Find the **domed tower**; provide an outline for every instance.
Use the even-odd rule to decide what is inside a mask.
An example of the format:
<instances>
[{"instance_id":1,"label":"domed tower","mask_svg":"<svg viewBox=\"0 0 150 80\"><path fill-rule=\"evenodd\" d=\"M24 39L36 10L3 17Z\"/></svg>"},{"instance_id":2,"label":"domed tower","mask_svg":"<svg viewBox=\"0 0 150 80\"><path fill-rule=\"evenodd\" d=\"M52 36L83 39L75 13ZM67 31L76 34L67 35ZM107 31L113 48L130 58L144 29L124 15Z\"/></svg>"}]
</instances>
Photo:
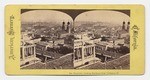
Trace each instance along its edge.
<instances>
[{"instance_id":1,"label":"domed tower","mask_svg":"<svg viewBox=\"0 0 150 80\"><path fill-rule=\"evenodd\" d=\"M125 21L123 21L122 30L125 30Z\"/></svg>"},{"instance_id":2,"label":"domed tower","mask_svg":"<svg viewBox=\"0 0 150 80\"><path fill-rule=\"evenodd\" d=\"M128 22L127 25L127 31L129 31L130 27L130 22Z\"/></svg>"},{"instance_id":3,"label":"domed tower","mask_svg":"<svg viewBox=\"0 0 150 80\"><path fill-rule=\"evenodd\" d=\"M62 22L62 31L65 31L65 22Z\"/></svg>"},{"instance_id":4,"label":"domed tower","mask_svg":"<svg viewBox=\"0 0 150 80\"><path fill-rule=\"evenodd\" d=\"M71 25L70 27L70 22L67 23L67 27L66 31L69 33L70 33L70 29Z\"/></svg>"}]
</instances>

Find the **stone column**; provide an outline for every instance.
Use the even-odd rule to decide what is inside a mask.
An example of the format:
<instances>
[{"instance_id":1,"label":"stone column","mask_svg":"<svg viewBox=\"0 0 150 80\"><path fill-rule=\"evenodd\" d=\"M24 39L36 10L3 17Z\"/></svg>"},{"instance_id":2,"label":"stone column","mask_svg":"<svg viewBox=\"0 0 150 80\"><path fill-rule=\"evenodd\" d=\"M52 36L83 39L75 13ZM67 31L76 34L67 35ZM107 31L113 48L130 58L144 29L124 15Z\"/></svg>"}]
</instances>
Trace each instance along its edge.
<instances>
[{"instance_id":1,"label":"stone column","mask_svg":"<svg viewBox=\"0 0 150 80\"><path fill-rule=\"evenodd\" d=\"M86 48L84 48L84 57L87 56L86 52Z\"/></svg>"},{"instance_id":2,"label":"stone column","mask_svg":"<svg viewBox=\"0 0 150 80\"><path fill-rule=\"evenodd\" d=\"M30 49L31 55L34 55L34 53L32 53L32 46Z\"/></svg>"},{"instance_id":3,"label":"stone column","mask_svg":"<svg viewBox=\"0 0 150 80\"><path fill-rule=\"evenodd\" d=\"M81 49L81 53L82 59L82 64L84 64L84 45Z\"/></svg>"},{"instance_id":4,"label":"stone column","mask_svg":"<svg viewBox=\"0 0 150 80\"><path fill-rule=\"evenodd\" d=\"M93 52L94 58L96 56L95 51L95 45L93 48Z\"/></svg>"},{"instance_id":5,"label":"stone column","mask_svg":"<svg viewBox=\"0 0 150 80\"><path fill-rule=\"evenodd\" d=\"M90 55L90 48L88 46L88 52Z\"/></svg>"},{"instance_id":6,"label":"stone column","mask_svg":"<svg viewBox=\"0 0 150 80\"><path fill-rule=\"evenodd\" d=\"M24 47L24 58L26 58L26 55L25 57L26 53L26 47Z\"/></svg>"},{"instance_id":7,"label":"stone column","mask_svg":"<svg viewBox=\"0 0 150 80\"><path fill-rule=\"evenodd\" d=\"M32 48L31 46L30 49L30 53L32 57L32 50L31 52Z\"/></svg>"},{"instance_id":8,"label":"stone column","mask_svg":"<svg viewBox=\"0 0 150 80\"><path fill-rule=\"evenodd\" d=\"M87 55L89 52L88 47L87 49L86 47Z\"/></svg>"},{"instance_id":9,"label":"stone column","mask_svg":"<svg viewBox=\"0 0 150 80\"><path fill-rule=\"evenodd\" d=\"M88 47L88 52L90 55L90 47Z\"/></svg>"},{"instance_id":10,"label":"stone column","mask_svg":"<svg viewBox=\"0 0 150 80\"><path fill-rule=\"evenodd\" d=\"M90 47L90 55L92 55L92 47Z\"/></svg>"},{"instance_id":11,"label":"stone column","mask_svg":"<svg viewBox=\"0 0 150 80\"><path fill-rule=\"evenodd\" d=\"M76 50L74 48L73 57L73 62L75 59L75 54Z\"/></svg>"},{"instance_id":12,"label":"stone column","mask_svg":"<svg viewBox=\"0 0 150 80\"><path fill-rule=\"evenodd\" d=\"M22 57L23 61L25 57L24 50L24 46L22 46ZM20 54L20 56L21 56L21 55Z\"/></svg>"},{"instance_id":13,"label":"stone column","mask_svg":"<svg viewBox=\"0 0 150 80\"><path fill-rule=\"evenodd\" d=\"M28 52L30 55L31 57L30 51L30 47L28 47Z\"/></svg>"},{"instance_id":14,"label":"stone column","mask_svg":"<svg viewBox=\"0 0 150 80\"><path fill-rule=\"evenodd\" d=\"M32 49L34 49L33 52L34 50L33 54L35 58L36 56L35 45L34 47L33 45L34 48Z\"/></svg>"},{"instance_id":15,"label":"stone column","mask_svg":"<svg viewBox=\"0 0 150 80\"><path fill-rule=\"evenodd\" d=\"M80 56L80 52L78 47L76 50L77 61L78 60Z\"/></svg>"},{"instance_id":16,"label":"stone column","mask_svg":"<svg viewBox=\"0 0 150 80\"><path fill-rule=\"evenodd\" d=\"M28 47L26 47L26 52L28 58Z\"/></svg>"},{"instance_id":17,"label":"stone column","mask_svg":"<svg viewBox=\"0 0 150 80\"><path fill-rule=\"evenodd\" d=\"M107 60L107 56L105 56L105 63Z\"/></svg>"}]
</instances>

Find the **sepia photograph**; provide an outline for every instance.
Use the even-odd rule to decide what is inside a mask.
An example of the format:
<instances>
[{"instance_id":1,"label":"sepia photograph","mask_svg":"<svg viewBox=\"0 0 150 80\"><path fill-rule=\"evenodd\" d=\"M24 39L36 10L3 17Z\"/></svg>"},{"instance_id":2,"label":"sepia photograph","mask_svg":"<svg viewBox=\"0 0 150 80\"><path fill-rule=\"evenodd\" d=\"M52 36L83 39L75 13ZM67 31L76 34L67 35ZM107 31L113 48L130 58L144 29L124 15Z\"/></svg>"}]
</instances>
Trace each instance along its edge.
<instances>
[{"instance_id":1,"label":"sepia photograph","mask_svg":"<svg viewBox=\"0 0 150 80\"><path fill-rule=\"evenodd\" d=\"M21 9L21 28L20 35L21 33L20 55L20 69L76 69L82 69L87 70L85 69L114 70L130 70L130 35L129 31L130 27L130 10L122 10L94 9Z\"/></svg>"}]
</instances>

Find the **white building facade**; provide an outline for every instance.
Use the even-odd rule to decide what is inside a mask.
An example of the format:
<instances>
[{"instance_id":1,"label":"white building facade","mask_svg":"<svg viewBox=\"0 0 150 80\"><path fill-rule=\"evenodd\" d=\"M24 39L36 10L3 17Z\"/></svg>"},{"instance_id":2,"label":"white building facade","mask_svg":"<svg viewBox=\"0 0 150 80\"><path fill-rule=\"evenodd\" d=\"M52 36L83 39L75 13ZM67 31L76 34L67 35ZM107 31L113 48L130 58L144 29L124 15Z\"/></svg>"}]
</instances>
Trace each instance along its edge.
<instances>
[{"instance_id":1,"label":"white building facade","mask_svg":"<svg viewBox=\"0 0 150 80\"><path fill-rule=\"evenodd\" d=\"M36 45L32 44L23 43L23 41L20 49L20 65L21 67L24 66L32 64L37 62L38 61L40 60L37 58L36 57L35 46Z\"/></svg>"},{"instance_id":2,"label":"white building facade","mask_svg":"<svg viewBox=\"0 0 150 80\"><path fill-rule=\"evenodd\" d=\"M94 60L95 60L95 45L91 39L89 38L88 37L86 33L81 34L79 35L80 34L76 35L75 36L75 37L79 37L78 38L74 40L74 48L73 61L74 67L83 66L81 65L87 64Z\"/></svg>"}]
</instances>

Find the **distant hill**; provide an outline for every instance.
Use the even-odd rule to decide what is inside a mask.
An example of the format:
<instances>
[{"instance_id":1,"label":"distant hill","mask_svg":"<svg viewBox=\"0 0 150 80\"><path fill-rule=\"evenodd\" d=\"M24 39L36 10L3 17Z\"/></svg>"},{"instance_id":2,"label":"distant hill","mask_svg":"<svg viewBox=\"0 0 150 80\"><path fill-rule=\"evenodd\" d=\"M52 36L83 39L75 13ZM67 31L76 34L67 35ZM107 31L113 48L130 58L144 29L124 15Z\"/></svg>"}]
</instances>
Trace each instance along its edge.
<instances>
[{"instance_id":1,"label":"distant hill","mask_svg":"<svg viewBox=\"0 0 150 80\"><path fill-rule=\"evenodd\" d=\"M61 23L57 24L59 23L51 22L23 22L21 25L22 30L36 29L46 28L51 29L49 28L61 26Z\"/></svg>"}]
</instances>

